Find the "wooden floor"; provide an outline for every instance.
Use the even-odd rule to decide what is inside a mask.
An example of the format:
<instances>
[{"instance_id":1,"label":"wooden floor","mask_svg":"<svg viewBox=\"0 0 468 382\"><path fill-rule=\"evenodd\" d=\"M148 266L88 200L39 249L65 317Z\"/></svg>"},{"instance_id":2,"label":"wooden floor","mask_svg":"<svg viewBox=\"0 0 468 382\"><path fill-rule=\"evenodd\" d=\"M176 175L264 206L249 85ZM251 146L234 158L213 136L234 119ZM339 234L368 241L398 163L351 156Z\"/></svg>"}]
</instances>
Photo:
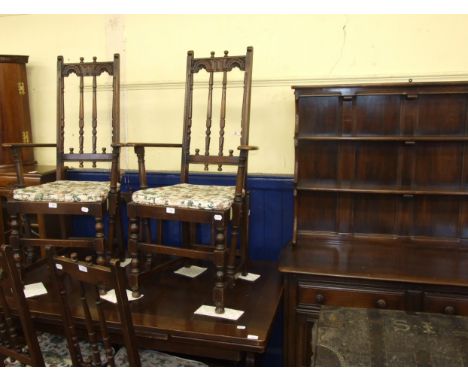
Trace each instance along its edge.
<instances>
[{"instance_id":1,"label":"wooden floor","mask_svg":"<svg viewBox=\"0 0 468 382\"><path fill-rule=\"evenodd\" d=\"M261 278L254 282L238 280L235 286L226 292L226 307L246 311L237 321L228 321L223 319L194 315L194 311L202 304L212 305L211 292L214 280L214 271L211 266L206 272L194 279L173 274L173 270L181 266L174 267L156 275L144 283L142 288L143 298L130 303L140 347L183 354L249 364L254 362L257 355L265 352L271 332L272 325L280 304L282 293L281 278L275 262L253 262L248 268L249 272L260 274ZM35 321L40 327L60 331L61 324L56 303L50 294L29 299L31 309L35 317ZM118 322L115 306L106 302L110 322ZM73 314L79 324L83 313L78 308ZM114 341L120 342L117 334ZM49 290L49 282L45 282L46 286Z\"/></svg>"}]
</instances>

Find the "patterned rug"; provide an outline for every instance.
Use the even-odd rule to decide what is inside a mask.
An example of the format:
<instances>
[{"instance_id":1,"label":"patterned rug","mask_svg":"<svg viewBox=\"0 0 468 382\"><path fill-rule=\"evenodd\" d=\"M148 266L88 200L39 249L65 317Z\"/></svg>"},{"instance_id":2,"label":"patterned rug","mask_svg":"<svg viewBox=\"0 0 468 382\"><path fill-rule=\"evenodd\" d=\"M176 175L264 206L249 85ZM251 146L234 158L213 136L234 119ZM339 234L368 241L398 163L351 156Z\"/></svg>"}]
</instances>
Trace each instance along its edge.
<instances>
[{"instance_id":1,"label":"patterned rug","mask_svg":"<svg viewBox=\"0 0 468 382\"><path fill-rule=\"evenodd\" d=\"M311 361L312 366L456 366L468 366L468 317L442 315L444 314L417 313L391 310L348 308L323 306L321 310L318 322L313 329L312 340L312 349L314 354Z\"/></svg>"},{"instance_id":2,"label":"patterned rug","mask_svg":"<svg viewBox=\"0 0 468 382\"><path fill-rule=\"evenodd\" d=\"M71 367L72 364L65 337L53 334L43 332L38 334L38 339L46 367ZM197 361L182 358L153 350L140 350L139 352L142 366L149 367L202 367L207 365ZM128 361L126 347L121 347L115 355L115 364L122 367L129 366ZM87 360L91 359L92 351L90 344L84 341L80 341L80 346L83 359ZM5 366L10 367L19 367L26 366L19 362L8 357L4 362ZM106 357L103 345L99 344L99 350L102 364L106 364Z\"/></svg>"}]
</instances>

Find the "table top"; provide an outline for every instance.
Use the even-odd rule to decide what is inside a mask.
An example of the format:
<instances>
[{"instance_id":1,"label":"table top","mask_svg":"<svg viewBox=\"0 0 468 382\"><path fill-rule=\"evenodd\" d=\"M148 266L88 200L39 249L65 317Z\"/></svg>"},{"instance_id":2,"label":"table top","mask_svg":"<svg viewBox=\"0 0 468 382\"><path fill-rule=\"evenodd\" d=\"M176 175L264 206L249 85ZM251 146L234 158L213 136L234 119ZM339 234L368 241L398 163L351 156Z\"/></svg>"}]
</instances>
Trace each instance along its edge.
<instances>
[{"instance_id":1,"label":"table top","mask_svg":"<svg viewBox=\"0 0 468 382\"><path fill-rule=\"evenodd\" d=\"M201 304L212 305L212 288L214 284L214 269L211 265L206 272L194 279L177 275L172 272L181 265L170 268L143 282L142 287L143 298L130 303L137 337L144 343L159 350L169 350L223 359L235 359L235 352L263 353L266 349L272 327L281 299L283 289L280 275L275 262L252 262L248 268L249 272L260 274L260 278L254 282L238 280L233 288L228 289L225 294L226 307L245 311L237 321L232 321L193 314ZM49 294L29 299L30 307L37 319L57 325L61 325L56 304ZM109 319L118 321L117 316L110 313Z\"/></svg>"}]
</instances>

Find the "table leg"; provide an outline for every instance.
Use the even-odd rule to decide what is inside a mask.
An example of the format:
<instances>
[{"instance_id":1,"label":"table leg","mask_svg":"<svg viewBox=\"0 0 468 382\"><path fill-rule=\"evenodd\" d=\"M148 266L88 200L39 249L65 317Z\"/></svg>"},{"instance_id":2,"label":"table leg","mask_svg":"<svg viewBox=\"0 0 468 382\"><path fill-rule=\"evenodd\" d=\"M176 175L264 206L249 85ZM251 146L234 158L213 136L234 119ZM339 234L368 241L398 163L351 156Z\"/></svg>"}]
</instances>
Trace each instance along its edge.
<instances>
[{"instance_id":1,"label":"table leg","mask_svg":"<svg viewBox=\"0 0 468 382\"><path fill-rule=\"evenodd\" d=\"M6 243L5 237L5 233L4 214L4 208L6 201L6 199L2 197L0 199L0 244L2 244Z\"/></svg>"},{"instance_id":2,"label":"table leg","mask_svg":"<svg viewBox=\"0 0 468 382\"><path fill-rule=\"evenodd\" d=\"M245 355L245 366L250 367L255 367L256 365L256 354L251 352L247 352Z\"/></svg>"}]
</instances>

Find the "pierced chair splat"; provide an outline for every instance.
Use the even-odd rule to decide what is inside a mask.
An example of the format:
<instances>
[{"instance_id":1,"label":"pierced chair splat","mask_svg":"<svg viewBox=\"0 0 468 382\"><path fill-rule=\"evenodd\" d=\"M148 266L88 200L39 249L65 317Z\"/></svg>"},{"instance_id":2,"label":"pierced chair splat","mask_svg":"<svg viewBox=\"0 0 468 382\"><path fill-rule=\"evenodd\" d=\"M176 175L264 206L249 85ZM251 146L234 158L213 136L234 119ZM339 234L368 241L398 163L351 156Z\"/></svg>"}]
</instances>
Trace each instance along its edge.
<instances>
[{"instance_id":1,"label":"pierced chair splat","mask_svg":"<svg viewBox=\"0 0 468 382\"><path fill-rule=\"evenodd\" d=\"M32 248L51 246L65 248L81 248L87 252L85 256L101 265L107 263L115 252L122 252L119 211L119 185L120 171L119 164L120 148L119 143L120 117L120 57L115 53L113 61L100 62L94 57L92 62L85 62L82 57L79 63L65 63L63 57L59 56L57 62L57 144L35 144L13 143L3 145L12 148L17 174L17 187L7 205L10 218L11 232L10 239L18 269L34 261L35 252ZM24 187L23 170L21 149L26 147L56 147L56 181L35 186ZM71 163L77 163L80 170L88 165L93 169L105 163L106 174L110 174L110 181L81 181L67 180L67 166ZM44 237L35 238L22 222L28 222L28 216L36 214L56 215L59 229L49 230ZM73 237L70 228L70 215L93 216L95 226L95 237ZM111 87L111 100L104 92L98 91L98 78L99 85ZM78 150L70 148L69 153L65 152L65 142L78 145ZM109 228L106 234L104 231L104 219L108 215ZM89 121L91 126L86 126L85 110L91 114ZM98 143L104 146L102 152L98 152ZM65 121L77 118L78 124ZM85 80L92 83L85 87ZM84 101L91 97L89 104ZM112 152L107 152L107 148L112 148ZM100 128L98 132L98 115ZM72 92L76 88L78 92Z\"/></svg>"},{"instance_id":2,"label":"pierced chair splat","mask_svg":"<svg viewBox=\"0 0 468 382\"><path fill-rule=\"evenodd\" d=\"M216 313L224 313L224 291L227 286L234 284L237 271L245 272L245 264L247 256L249 196L246 183L247 175L248 152L257 148L249 145L249 130L252 72L253 48L249 47L245 56L229 56L227 50L222 57L215 57L214 51L209 58L194 58L194 53L190 50L187 56L183 140L181 145L171 145L182 148L180 184L156 188L148 188L144 156L146 147L168 147L161 144L132 143L138 158L140 181L140 189L132 194L132 202L128 203L129 229L129 253L132 259L130 277L132 290L135 296L139 295L140 285L145 276L161 268L151 262L152 253L215 262L216 276L213 297ZM224 166L231 166L236 173L234 185L197 185L190 182L190 166L201 166L206 172L213 168L221 172ZM208 97L206 118L202 124L198 138L205 146L202 154L198 148L193 150L191 146L196 140L196 128L193 115L196 105L194 87L201 82L193 80L199 76L208 76ZM163 240L163 221L181 221L182 232L180 245L170 245ZM202 243L197 236L197 225L207 225L211 227L210 243ZM228 77L235 68L239 69L241 81L234 81L229 90L240 95L237 99L228 92ZM214 131L214 103L220 99L219 120L219 132ZM150 219L157 221L157 233L154 241L148 229ZM233 136L240 141L234 142L237 151L231 150L226 154L225 145ZM219 144L216 151L211 147L216 138ZM215 76L220 76L220 86L215 86ZM214 92L220 89L221 95L217 97ZM233 107L231 101L240 103Z\"/></svg>"}]
</instances>

